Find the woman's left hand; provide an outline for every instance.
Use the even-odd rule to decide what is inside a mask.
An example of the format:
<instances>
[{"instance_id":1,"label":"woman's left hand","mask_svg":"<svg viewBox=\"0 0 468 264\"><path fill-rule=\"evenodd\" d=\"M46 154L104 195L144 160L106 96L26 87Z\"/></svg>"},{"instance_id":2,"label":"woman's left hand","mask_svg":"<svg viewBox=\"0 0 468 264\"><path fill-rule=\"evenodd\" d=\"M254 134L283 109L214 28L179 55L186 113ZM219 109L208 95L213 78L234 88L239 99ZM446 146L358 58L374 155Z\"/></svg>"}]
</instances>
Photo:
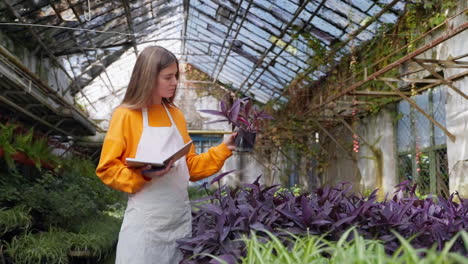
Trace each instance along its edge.
<instances>
[{"instance_id":1,"label":"woman's left hand","mask_svg":"<svg viewBox=\"0 0 468 264\"><path fill-rule=\"evenodd\" d=\"M224 140L224 144L232 151L234 151L236 147L235 146L235 139L237 135L237 132L235 132L231 134L228 138Z\"/></svg>"}]
</instances>

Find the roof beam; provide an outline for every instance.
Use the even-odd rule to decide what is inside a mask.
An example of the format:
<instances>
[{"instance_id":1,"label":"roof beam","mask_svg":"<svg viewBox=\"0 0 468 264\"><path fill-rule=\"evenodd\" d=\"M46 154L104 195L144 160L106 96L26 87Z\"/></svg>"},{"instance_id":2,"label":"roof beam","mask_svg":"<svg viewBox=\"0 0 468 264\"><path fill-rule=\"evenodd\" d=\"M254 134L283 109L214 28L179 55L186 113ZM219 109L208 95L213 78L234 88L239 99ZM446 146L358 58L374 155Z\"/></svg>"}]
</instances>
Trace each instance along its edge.
<instances>
[{"instance_id":1,"label":"roof beam","mask_svg":"<svg viewBox=\"0 0 468 264\"><path fill-rule=\"evenodd\" d=\"M441 75L426 65L421 61L419 59L413 58L412 60L428 71L440 81L445 84L452 89L457 93L467 100L468 100L468 96L463 92L454 86L452 82L446 79Z\"/></svg>"},{"instance_id":2,"label":"roof beam","mask_svg":"<svg viewBox=\"0 0 468 264\"><path fill-rule=\"evenodd\" d=\"M363 80L357 82L351 85L346 89L331 97L325 100L320 104L311 108L308 112L316 110L329 103L346 94L367 83L372 80L373 80L394 68L400 65L405 62L410 60L443 42L462 32L468 28L468 22L466 22L453 29L448 31L448 33L438 38L407 55L388 65L372 74Z\"/></svg>"},{"instance_id":3,"label":"roof beam","mask_svg":"<svg viewBox=\"0 0 468 264\"><path fill-rule=\"evenodd\" d=\"M89 84L96 76L100 75L100 73L104 72L112 88L107 87L107 83L103 81L106 86L111 93L115 92L116 90L112 83L107 71L105 67L109 65L113 62L120 57L120 55L124 53L124 51L115 51L111 56L117 54L115 60L109 60L104 61L96 55L96 58L99 64L95 66L98 67L102 70L98 71L98 75L92 76L91 80L81 81L81 77L83 73L74 81L78 83L79 87L83 87ZM84 24L74 6L72 5L71 0L67 0L69 7L78 21L81 29L85 29ZM83 32L85 37L91 45L97 51L96 45L93 40L86 31ZM88 62L90 62L89 58L84 50L81 50L86 56ZM77 44L80 50L81 49L81 46ZM93 66L92 67L90 63L91 68L88 71L92 70ZM74 86L69 86L72 87Z\"/></svg>"},{"instance_id":4,"label":"roof beam","mask_svg":"<svg viewBox=\"0 0 468 264\"><path fill-rule=\"evenodd\" d=\"M213 82L214 84L217 80L219 76L222 71L231 51L234 46L235 41L242 27L242 26L246 19L251 6L254 0L251 0L248 5L245 11L245 13L241 20L232 40L231 41L230 45L218 72L214 78ZM216 69L217 62L215 66L213 69L212 75L213 75ZM241 5L240 3L239 6L235 13L240 9ZM221 56L221 51L218 59L218 61ZM235 20L234 18L233 22L233 24ZM224 42L223 45L224 47Z\"/></svg>"},{"instance_id":5,"label":"roof beam","mask_svg":"<svg viewBox=\"0 0 468 264\"><path fill-rule=\"evenodd\" d=\"M121 0L124 7L129 31L131 35L130 37L129 35L129 40L130 40L133 46L136 57L137 55L138 57L137 41L136 42L135 32L133 24L133 22L131 14L131 9L128 0Z\"/></svg>"},{"instance_id":6,"label":"roof beam","mask_svg":"<svg viewBox=\"0 0 468 264\"><path fill-rule=\"evenodd\" d=\"M385 81L386 84L390 87L412 106L416 109L422 114L431 122L438 127L448 136L453 143L457 137L451 133L441 124L428 114L411 99L405 95L396 87L389 82Z\"/></svg>"},{"instance_id":7,"label":"roof beam","mask_svg":"<svg viewBox=\"0 0 468 264\"><path fill-rule=\"evenodd\" d=\"M185 52L187 33L188 23L190 7L190 0L183 0L184 24L183 29L181 33L182 42L181 49L181 53L183 54L187 53ZM185 55L181 55L183 56L182 59L183 61L187 61L187 59Z\"/></svg>"},{"instance_id":8,"label":"roof beam","mask_svg":"<svg viewBox=\"0 0 468 264\"><path fill-rule=\"evenodd\" d=\"M212 71L211 76L212 78L214 75L217 67L222 53L224 49L224 46L226 42L230 35L231 30L237 18L239 12L241 8L243 1L244 0L240 0L240 1L232 19L231 22L228 27L226 34L226 36L222 42L219 54ZM230 52L230 48L231 49L236 37L234 37L234 38L231 42L228 52ZM237 27L236 33L242 26L242 24L239 24L238 29ZM247 15L247 11L243 17L243 21ZM213 77L213 83L217 82L216 81ZM249 2L252 3L252 0ZM223 63L224 64L225 60Z\"/></svg>"},{"instance_id":9,"label":"roof beam","mask_svg":"<svg viewBox=\"0 0 468 264\"><path fill-rule=\"evenodd\" d=\"M311 67L301 74L299 79L292 82L295 85L297 85L303 81L308 75L314 71L321 65L325 65L329 63L329 62L333 62L336 54L338 52L344 47L359 34L372 24L375 21L389 10L401 0L394 0L384 7L379 13L374 16L361 27L349 35L349 37L343 42L342 42L337 46L332 49L327 56L324 56L325 60L321 64L314 67ZM284 91L283 94L284 96Z\"/></svg>"},{"instance_id":10,"label":"roof beam","mask_svg":"<svg viewBox=\"0 0 468 264\"><path fill-rule=\"evenodd\" d=\"M289 47L294 40L295 39L291 37L291 38L282 48L279 53L275 55L273 59L271 59L267 66L263 68L262 72L259 74L257 76L253 82L251 84L246 90L245 92L249 91L250 89L253 85L260 77L266 70L267 68L271 66L274 61L279 57L281 53ZM326 0L322 0L318 7L316 9L311 15L307 21L297 34L298 34L302 33L305 29L311 22L316 15L317 15L319 11L323 6L325 4ZM242 89L243 85L241 85ZM307 0L306 3L307 5Z\"/></svg>"},{"instance_id":11,"label":"roof beam","mask_svg":"<svg viewBox=\"0 0 468 264\"><path fill-rule=\"evenodd\" d=\"M269 52L270 52L275 48L278 41L283 38L283 37L296 19L305 8L310 0L305 0L302 4L295 12L295 13L293 17L289 23L284 27L279 36L276 36L277 38L273 43L262 55L246 78L241 84L239 88L241 91L242 89L245 84L256 70L263 62L263 61Z\"/></svg>"},{"instance_id":12,"label":"roof beam","mask_svg":"<svg viewBox=\"0 0 468 264\"><path fill-rule=\"evenodd\" d=\"M31 26L27 26L28 30L29 30L33 37L38 43L41 47L43 49L44 49L52 61L55 62L56 66L60 68L68 78L72 81L72 85L75 85L75 82L73 82L74 78L70 76L70 75L66 70L61 64L57 57L55 57L50 49L45 44L40 38ZM24 23L24 20L8 1L10 0L5 0L4 2L9 11L22 23ZM87 100L90 104L89 98L84 94L82 94L86 101ZM81 91L80 87L78 89Z\"/></svg>"}]
</instances>

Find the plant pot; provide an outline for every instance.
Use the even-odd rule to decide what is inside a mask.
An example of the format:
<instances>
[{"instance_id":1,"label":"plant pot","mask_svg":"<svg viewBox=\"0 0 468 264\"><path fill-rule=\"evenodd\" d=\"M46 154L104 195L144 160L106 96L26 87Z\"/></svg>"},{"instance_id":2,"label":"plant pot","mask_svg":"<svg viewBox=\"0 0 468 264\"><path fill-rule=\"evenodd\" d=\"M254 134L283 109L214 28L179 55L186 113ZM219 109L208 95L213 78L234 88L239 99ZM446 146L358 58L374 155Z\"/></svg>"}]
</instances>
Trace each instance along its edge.
<instances>
[{"instance_id":1,"label":"plant pot","mask_svg":"<svg viewBox=\"0 0 468 264\"><path fill-rule=\"evenodd\" d=\"M250 152L253 150L255 142L256 137L256 133L254 132L250 132L243 130L239 130L237 135L235 139L236 151L241 152Z\"/></svg>"},{"instance_id":2,"label":"plant pot","mask_svg":"<svg viewBox=\"0 0 468 264\"><path fill-rule=\"evenodd\" d=\"M12 155L13 160L24 165L33 167L35 166L35 162L22 152L19 151ZM54 166L46 162L42 161L41 162L41 167L51 170L54 169ZM4 152L3 148L0 147L0 157L3 157L5 153Z\"/></svg>"}]
</instances>

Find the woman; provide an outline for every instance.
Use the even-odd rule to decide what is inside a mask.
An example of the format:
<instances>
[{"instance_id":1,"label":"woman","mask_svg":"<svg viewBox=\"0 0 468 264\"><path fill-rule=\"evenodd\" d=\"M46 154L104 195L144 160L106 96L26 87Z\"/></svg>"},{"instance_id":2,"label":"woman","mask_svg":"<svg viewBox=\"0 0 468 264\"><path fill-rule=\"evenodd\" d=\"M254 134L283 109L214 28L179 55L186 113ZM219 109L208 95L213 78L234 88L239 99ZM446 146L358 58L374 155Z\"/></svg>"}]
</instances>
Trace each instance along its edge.
<instances>
[{"instance_id":1,"label":"woman","mask_svg":"<svg viewBox=\"0 0 468 264\"><path fill-rule=\"evenodd\" d=\"M219 171L234 149L234 134L218 146L210 148L208 152L197 155L192 144L190 152L183 158L171 163L161 171L151 171L149 166L139 169L127 167L124 160L129 157L147 160L156 160L164 157L166 153L174 152L190 140L183 114L173 103L179 76L179 67L177 59L170 51L158 46L152 46L144 49L138 57L124 98L120 106L115 109L104 141L99 164L96 172L103 182L113 188L129 193L129 198L118 240L116 263L128 264L179 263L183 255L177 248L176 239L191 235L191 211L187 192L188 182L202 179Z\"/></svg>"}]
</instances>

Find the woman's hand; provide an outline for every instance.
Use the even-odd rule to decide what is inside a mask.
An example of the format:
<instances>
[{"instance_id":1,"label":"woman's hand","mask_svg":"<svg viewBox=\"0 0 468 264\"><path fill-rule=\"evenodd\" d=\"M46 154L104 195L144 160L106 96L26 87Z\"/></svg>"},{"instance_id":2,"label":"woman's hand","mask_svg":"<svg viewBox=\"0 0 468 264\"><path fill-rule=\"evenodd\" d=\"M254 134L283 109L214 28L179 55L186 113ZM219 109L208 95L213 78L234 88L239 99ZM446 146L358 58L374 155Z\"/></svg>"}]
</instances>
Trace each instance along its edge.
<instances>
[{"instance_id":1,"label":"woman's hand","mask_svg":"<svg viewBox=\"0 0 468 264\"><path fill-rule=\"evenodd\" d=\"M236 149L235 144L235 139L237 135L237 132L235 132L231 134L228 138L224 140L224 144L232 151L234 151Z\"/></svg>"},{"instance_id":2,"label":"woman's hand","mask_svg":"<svg viewBox=\"0 0 468 264\"><path fill-rule=\"evenodd\" d=\"M174 162L172 159L167 165L167 166L160 170L150 171L152 167L150 166L152 165L146 165L146 166L142 168L142 175L148 178L158 178L163 176L169 172L173 166ZM145 172L146 171L148 172Z\"/></svg>"}]
</instances>

